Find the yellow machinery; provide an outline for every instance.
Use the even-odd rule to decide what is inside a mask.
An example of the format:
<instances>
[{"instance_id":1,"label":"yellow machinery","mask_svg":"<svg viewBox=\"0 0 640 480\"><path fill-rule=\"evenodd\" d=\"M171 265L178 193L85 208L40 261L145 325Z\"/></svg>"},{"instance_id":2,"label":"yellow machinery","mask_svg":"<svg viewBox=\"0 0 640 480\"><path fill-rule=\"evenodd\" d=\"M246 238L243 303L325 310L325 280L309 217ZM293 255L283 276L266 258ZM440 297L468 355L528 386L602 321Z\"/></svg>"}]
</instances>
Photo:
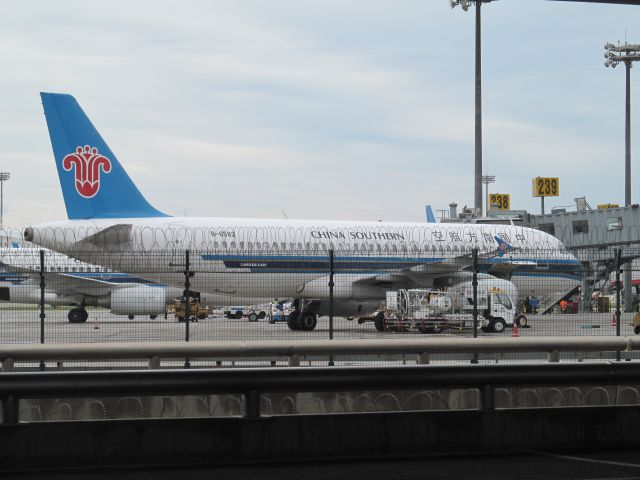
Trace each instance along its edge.
<instances>
[{"instance_id":1,"label":"yellow machinery","mask_svg":"<svg viewBox=\"0 0 640 480\"><path fill-rule=\"evenodd\" d=\"M197 299L190 299L189 304L189 316L193 319L204 319L208 317L212 314L212 307L201 304ZM173 312L178 321L184 321L187 314L186 309L187 303L182 300L176 300L172 307Z\"/></svg>"}]
</instances>

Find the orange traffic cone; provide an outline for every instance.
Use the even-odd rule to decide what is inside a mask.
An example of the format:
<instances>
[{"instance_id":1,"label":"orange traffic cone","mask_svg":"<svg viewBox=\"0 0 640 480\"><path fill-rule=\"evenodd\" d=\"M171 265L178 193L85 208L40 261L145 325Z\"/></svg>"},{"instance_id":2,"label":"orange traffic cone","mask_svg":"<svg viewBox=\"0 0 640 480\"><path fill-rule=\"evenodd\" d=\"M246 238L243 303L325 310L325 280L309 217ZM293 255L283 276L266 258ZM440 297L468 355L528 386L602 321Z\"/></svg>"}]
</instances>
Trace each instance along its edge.
<instances>
[{"instance_id":1,"label":"orange traffic cone","mask_svg":"<svg viewBox=\"0 0 640 480\"><path fill-rule=\"evenodd\" d=\"M612 313L611 326L617 326L616 316L615 312L613 315Z\"/></svg>"},{"instance_id":2,"label":"orange traffic cone","mask_svg":"<svg viewBox=\"0 0 640 480\"><path fill-rule=\"evenodd\" d=\"M518 337L518 331L517 320L514 320L513 324L512 337Z\"/></svg>"}]
</instances>

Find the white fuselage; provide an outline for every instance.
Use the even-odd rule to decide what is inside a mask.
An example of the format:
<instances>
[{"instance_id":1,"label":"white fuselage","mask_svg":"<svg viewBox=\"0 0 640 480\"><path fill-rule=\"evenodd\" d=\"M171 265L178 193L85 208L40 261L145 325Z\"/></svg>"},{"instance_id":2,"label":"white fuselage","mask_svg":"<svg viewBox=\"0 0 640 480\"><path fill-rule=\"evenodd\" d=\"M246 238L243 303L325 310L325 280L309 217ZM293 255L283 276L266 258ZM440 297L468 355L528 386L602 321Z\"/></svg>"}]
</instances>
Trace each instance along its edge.
<instances>
[{"instance_id":1,"label":"white fuselage","mask_svg":"<svg viewBox=\"0 0 640 480\"><path fill-rule=\"evenodd\" d=\"M334 250L335 296L336 300L372 300L384 298L384 291L392 284L431 288L438 279L457 277L466 267L468 273L472 248L480 251L480 272L491 274L494 268L510 264L509 274L521 297L532 295L542 297L579 285L581 267L577 259L565 250L559 240L541 231L519 226L499 225L325 221L220 218L149 218L77 220L35 225L25 232L26 239L85 261L179 287L185 284L185 251L189 252L190 289L215 295L220 304L248 304L280 298L324 298L328 297L329 251ZM465 267L453 272L441 266L467 258ZM511 245L512 249L499 257L496 236ZM367 281L378 277L379 282Z\"/></svg>"}]
</instances>

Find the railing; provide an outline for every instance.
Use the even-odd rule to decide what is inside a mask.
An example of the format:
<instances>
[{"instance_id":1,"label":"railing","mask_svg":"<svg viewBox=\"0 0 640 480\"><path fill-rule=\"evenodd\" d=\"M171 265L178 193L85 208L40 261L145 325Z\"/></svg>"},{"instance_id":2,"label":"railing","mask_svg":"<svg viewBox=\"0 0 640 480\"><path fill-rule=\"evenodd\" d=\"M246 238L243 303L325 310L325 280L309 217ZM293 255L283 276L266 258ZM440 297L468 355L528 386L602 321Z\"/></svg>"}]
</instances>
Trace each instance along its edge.
<instances>
[{"instance_id":1,"label":"railing","mask_svg":"<svg viewBox=\"0 0 640 480\"><path fill-rule=\"evenodd\" d=\"M300 356L315 355L331 357L338 355L381 355L385 354L416 355L416 364L429 364L431 354L454 354L547 352L549 362L556 363L560 361L560 352L631 352L640 350L640 337L560 337L452 338L445 337L398 340L324 340L308 341L304 340L258 341L129 343L109 344L10 344L0 345L0 358L3 372L14 371L15 362L35 362L56 361L61 366L63 362L75 360L91 361L146 360L150 369L160 369L163 361L181 359L204 359L209 360L263 358L273 359L287 357L289 366L300 366Z\"/></svg>"},{"instance_id":2,"label":"railing","mask_svg":"<svg viewBox=\"0 0 640 480\"><path fill-rule=\"evenodd\" d=\"M245 397L245 417L260 417L260 394L268 392L316 392L432 388L478 388L481 393L480 410L495 410L495 387L524 385L533 386L567 384L610 384L614 385L640 383L640 363L609 362L596 364L488 365L376 367L295 368L158 370L119 371L2 373L0 384L0 398L2 402L3 424L18 423L19 400L25 398L70 397L108 397L118 395L174 395L240 393Z\"/></svg>"}]
</instances>

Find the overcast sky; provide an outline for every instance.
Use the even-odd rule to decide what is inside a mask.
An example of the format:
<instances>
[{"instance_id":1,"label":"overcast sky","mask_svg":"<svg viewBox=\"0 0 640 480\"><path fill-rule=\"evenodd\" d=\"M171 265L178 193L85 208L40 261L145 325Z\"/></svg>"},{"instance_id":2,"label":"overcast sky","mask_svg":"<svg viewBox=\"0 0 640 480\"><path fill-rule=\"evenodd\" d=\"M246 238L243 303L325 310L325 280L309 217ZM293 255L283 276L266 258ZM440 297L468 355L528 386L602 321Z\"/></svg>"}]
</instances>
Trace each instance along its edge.
<instances>
[{"instance_id":1,"label":"overcast sky","mask_svg":"<svg viewBox=\"0 0 640 480\"><path fill-rule=\"evenodd\" d=\"M149 201L161 210L175 215L261 217L327 219L423 221L425 203L444 210L452 200L461 206L473 204L474 144L474 13L450 8L448 0L375 0L79 1L2 0L0 10L0 170L12 173L4 189L4 226L66 219L66 215L38 92L62 92L74 95ZM605 69L603 43L625 41L640 43L640 7L523 0L503 0L483 6L483 77L484 173L497 176L491 192L511 193L512 207L539 213L540 202L531 196L531 179L536 176L560 176L561 197L547 199L546 207L574 204L573 198L586 196L589 203L624 203L624 67ZM632 200L640 201L640 114L640 71L632 70Z\"/></svg>"}]
</instances>

